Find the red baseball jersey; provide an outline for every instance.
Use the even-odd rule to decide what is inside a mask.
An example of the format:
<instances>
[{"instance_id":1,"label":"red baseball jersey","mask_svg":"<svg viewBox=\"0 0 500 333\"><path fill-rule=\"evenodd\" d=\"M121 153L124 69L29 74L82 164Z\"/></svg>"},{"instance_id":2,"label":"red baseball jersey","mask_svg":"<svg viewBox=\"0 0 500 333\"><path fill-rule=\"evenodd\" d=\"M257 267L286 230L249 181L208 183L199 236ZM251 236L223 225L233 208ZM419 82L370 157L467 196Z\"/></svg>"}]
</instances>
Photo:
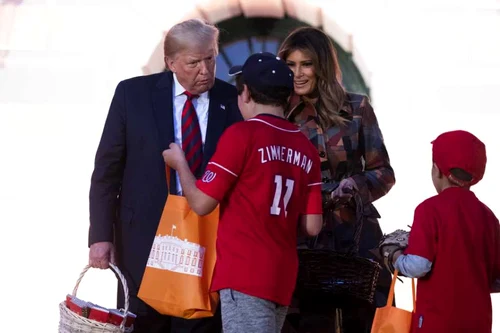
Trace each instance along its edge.
<instances>
[{"instance_id":1,"label":"red baseball jersey","mask_svg":"<svg viewBox=\"0 0 500 333\"><path fill-rule=\"evenodd\" d=\"M202 177L196 182L199 189L220 202L220 218L217 240L217 258L212 285L214 291L229 288L283 305L289 305L295 287L298 265L296 245L299 216L305 214L322 214L320 162L317 150L300 131L297 127L284 119L271 115L263 114L246 121L234 124L226 130L220 139L217 148Z\"/></svg>"},{"instance_id":2,"label":"red baseball jersey","mask_svg":"<svg viewBox=\"0 0 500 333\"><path fill-rule=\"evenodd\" d=\"M463 332L490 333L492 326L492 308L490 294L490 288L500 272L500 228L498 220L488 207L481 203L473 192L465 188L451 187L420 204L415 211L415 215L409 238L409 245L405 253L424 257L433 263L431 271L424 277L418 280L416 313L413 317L413 333L459 333Z\"/></svg>"}]
</instances>

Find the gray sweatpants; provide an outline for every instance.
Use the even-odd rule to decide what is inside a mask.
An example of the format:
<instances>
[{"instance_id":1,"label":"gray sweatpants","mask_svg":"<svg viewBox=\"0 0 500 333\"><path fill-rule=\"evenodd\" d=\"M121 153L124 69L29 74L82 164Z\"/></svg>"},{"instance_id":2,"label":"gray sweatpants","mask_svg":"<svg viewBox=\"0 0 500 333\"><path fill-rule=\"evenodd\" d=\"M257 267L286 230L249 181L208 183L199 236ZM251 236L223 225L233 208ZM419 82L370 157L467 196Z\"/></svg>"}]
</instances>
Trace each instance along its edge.
<instances>
[{"instance_id":1,"label":"gray sweatpants","mask_svg":"<svg viewBox=\"0 0 500 333\"><path fill-rule=\"evenodd\" d=\"M224 289L220 291L223 333L280 333L287 313L288 307L279 305L273 302L249 295L230 289Z\"/></svg>"}]
</instances>

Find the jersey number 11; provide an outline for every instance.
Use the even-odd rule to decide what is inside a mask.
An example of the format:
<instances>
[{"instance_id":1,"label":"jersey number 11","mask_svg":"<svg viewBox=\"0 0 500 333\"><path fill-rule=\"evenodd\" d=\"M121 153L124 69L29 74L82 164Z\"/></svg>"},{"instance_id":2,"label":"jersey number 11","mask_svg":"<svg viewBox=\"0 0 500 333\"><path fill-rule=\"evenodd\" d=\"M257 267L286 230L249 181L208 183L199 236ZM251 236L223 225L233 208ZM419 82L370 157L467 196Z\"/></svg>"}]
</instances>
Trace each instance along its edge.
<instances>
[{"instance_id":1,"label":"jersey number 11","mask_svg":"<svg viewBox=\"0 0 500 333\"><path fill-rule=\"evenodd\" d=\"M275 175L274 181L276 185L276 188L272 205L270 209L270 214L275 215L280 215L281 209L280 204L282 195L283 183L283 179L281 175ZM283 207L286 218L287 212L286 208L292 195L294 184L294 180L290 179L286 179L285 185L286 189L283 199Z\"/></svg>"}]
</instances>

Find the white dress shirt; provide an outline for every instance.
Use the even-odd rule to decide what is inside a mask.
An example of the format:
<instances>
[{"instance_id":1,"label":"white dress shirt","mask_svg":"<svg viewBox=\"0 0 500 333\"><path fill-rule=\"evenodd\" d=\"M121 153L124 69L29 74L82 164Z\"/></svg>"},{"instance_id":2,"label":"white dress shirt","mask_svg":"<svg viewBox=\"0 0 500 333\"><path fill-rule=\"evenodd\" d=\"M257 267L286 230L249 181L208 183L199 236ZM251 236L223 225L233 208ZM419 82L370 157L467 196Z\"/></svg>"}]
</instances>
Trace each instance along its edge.
<instances>
[{"instance_id":1,"label":"white dress shirt","mask_svg":"<svg viewBox=\"0 0 500 333\"><path fill-rule=\"evenodd\" d=\"M173 74L174 82L173 93L174 115L173 119L175 142L182 147L182 131L181 127L183 107L188 97L183 93L187 90L179 83L175 73ZM192 100L195 108L199 122L203 147L204 147L206 136L208 120L209 95L208 91L203 93L197 98ZM178 174L176 174L177 190L179 196L183 193Z\"/></svg>"}]
</instances>

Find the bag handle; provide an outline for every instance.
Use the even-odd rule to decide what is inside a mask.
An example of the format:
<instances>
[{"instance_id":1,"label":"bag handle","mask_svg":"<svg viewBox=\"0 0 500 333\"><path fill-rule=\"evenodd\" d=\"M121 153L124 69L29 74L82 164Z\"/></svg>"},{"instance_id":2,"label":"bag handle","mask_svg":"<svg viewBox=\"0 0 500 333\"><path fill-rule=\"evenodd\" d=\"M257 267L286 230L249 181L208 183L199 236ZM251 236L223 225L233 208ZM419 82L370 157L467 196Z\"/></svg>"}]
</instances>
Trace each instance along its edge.
<instances>
[{"instance_id":1,"label":"bag handle","mask_svg":"<svg viewBox=\"0 0 500 333\"><path fill-rule=\"evenodd\" d=\"M176 188L172 188L172 177L175 177L176 174L174 170L166 164L165 165L166 177L167 187L167 191L168 195L172 195L170 194L176 195L177 193L177 192Z\"/></svg>"},{"instance_id":2,"label":"bag handle","mask_svg":"<svg viewBox=\"0 0 500 333\"><path fill-rule=\"evenodd\" d=\"M416 310L416 294L415 279L412 278L412 292L413 308L413 312L417 311Z\"/></svg>"},{"instance_id":3,"label":"bag handle","mask_svg":"<svg viewBox=\"0 0 500 333\"><path fill-rule=\"evenodd\" d=\"M392 306L394 299L395 290L395 286L398 276L399 271L395 268L393 275L393 277L388 297L387 306ZM412 293L413 307L413 311L411 312L415 312L416 308L416 296L415 283L415 279L413 278L411 279L412 285Z\"/></svg>"},{"instance_id":4,"label":"bag handle","mask_svg":"<svg viewBox=\"0 0 500 333\"><path fill-rule=\"evenodd\" d=\"M170 167L166 164L165 163L166 179L167 185L167 189L169 196L171 193L170 189L171 181L171 171Z\"/></svg>"}]
</instances>

